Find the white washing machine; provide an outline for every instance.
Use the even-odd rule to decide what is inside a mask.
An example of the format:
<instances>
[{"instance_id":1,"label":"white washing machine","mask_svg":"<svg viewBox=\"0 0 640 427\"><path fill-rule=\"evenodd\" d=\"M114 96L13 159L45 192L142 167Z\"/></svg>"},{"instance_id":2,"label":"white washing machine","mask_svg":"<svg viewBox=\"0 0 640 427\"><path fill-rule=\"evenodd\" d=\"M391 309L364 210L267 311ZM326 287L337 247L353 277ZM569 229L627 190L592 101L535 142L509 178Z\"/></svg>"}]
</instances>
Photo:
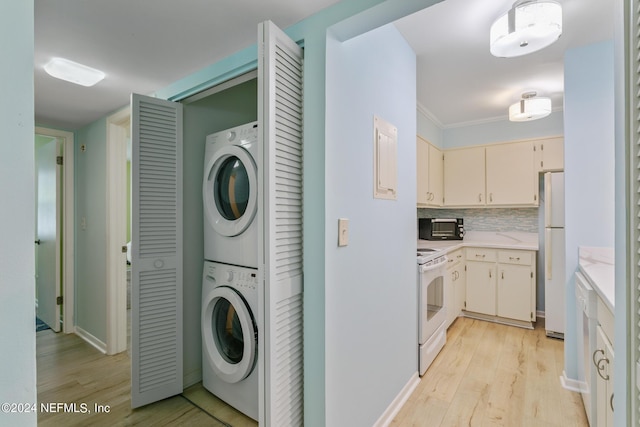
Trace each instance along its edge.
<instances>
[{"instance_id":1,"label":"white washing machine","mask_svg":"<svg viewBox=\"0 0 640 427\"><path fill-rule=\"evenodd\" d=\"M203 276L201 324L203 347L203 386L219 398L246 415L257 420L259 408L258 357L258 325L257 310L258 304L257 269L248 268L205 261Z\"/></svg>"},{"instance_id":2,"label":"white washing machine","mask_svg":"<svg viewBox=\"0 0 640 427\"><path fill-rule=\"evenodd\" d=\"M257 268L257 226L256 221L258 184L257 173L257 122L252 122L207 136L204 163L203 198L204 208L204 259L241 266Z\"/></svg>"}]
</instances>

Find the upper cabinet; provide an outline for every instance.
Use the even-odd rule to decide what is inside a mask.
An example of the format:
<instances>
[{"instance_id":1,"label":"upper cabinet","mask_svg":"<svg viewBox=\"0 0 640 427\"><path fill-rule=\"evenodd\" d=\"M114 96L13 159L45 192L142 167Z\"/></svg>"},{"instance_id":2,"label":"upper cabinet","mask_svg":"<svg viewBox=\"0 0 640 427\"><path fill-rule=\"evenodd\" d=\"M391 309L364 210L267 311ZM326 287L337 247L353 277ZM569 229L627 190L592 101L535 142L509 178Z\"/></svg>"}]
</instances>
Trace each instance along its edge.
<instances>
[{"instance_id":1,"label":"upper cabinet","mask_svg":"<svg viewBox=\"0 0 640 427\"><path fill-rule=\"evenodd\" d=\"M561 136L554 138L542 139L533 141L534 145L535 168L537 172L561 171L564 170L564 140Z\"/></svg>"},{"instance_id":2,"label":"upper cabinet","mask_svg":"<svg viewBox=\"0 0 640 427\"><path fill-rule=\"evenodd\" d=\"M439 149L420 137L417 137L416 145L417 155L417 203L419 207L438 207L443 205L443 153Z\"/></svg>"},{"instance_id":3,"label":"upper cabinet","mask_svg":"<svg viewBox=\"0 0 640 427\"><path fill-rule=\"evenodd\" d=\"M444 152L444 206L484 206L486 202L485 191L485 147L472 147L469 148L449 150Z\"/></svg>"},{"instance_id":4,"label":"upper cabinet","mask_svg":"<svg viewBox=\"0 0 640 427\"><path fill-rule=\"evenodd\" d=\"M486 204L495 206L516 205L538 205L538 177L534 169L534 149L531 141L501 144L486 147L486 189L487 193Z\"/></svg>"},{"instance_id":5,"label":"upper cabinet","mask_svg":"<svg viewBox=\"0 0 640 427\"><path fill-rule=\"evenodd\" d=\"M556 137L460 148L441 151L418 136L417 141L417 207L534 207L539 205L539 173L550 171L562 171L564 167L564 150L562 137Z\"/></svg>"}]
</instances>

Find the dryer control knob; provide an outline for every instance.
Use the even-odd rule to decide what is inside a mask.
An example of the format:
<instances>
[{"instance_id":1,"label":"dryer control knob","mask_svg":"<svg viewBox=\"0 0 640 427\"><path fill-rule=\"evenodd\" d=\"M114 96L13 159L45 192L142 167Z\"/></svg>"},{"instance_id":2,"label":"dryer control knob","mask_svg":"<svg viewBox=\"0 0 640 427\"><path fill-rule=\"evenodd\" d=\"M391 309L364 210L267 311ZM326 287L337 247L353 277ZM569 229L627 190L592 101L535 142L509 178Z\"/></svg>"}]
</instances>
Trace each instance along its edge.
<instances>
[{"instance_id":1,"label":"dryer control knob","mask_svg":"<svg viewBox=\"0 0 640 427\"><path fill-rule=\"evenodd\" d=\"M236 132L234 131L229 131L227 135L227 140L230 141L234 140L236 136Z\"/></svg>"},{"instance_id":2,"label":"dryer control knob","mask_svg":"<svg viewBox=\"0 0 640 427\"><path fill-rule=\"evenodd\" d=\"M231 282L233 280L234 276L234 272L232 270L228 270L227 273L227 281Z\"/></svg>"}]
</instances>

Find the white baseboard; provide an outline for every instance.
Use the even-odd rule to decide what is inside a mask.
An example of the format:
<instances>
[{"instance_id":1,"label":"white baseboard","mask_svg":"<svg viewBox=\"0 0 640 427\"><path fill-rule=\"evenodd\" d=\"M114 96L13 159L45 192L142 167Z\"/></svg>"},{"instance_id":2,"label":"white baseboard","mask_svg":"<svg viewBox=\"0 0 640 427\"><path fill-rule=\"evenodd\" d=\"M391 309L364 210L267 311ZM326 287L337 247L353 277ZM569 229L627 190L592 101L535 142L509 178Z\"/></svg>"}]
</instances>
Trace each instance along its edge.
<instances>
[{"instance_id":1,"label":"white baseboard","mask_svg":"<svg viewBox=\"0 0 640 427\"><path fill-rule=\"evenodd\" d=\"M418 372L416 371L393 401L372 427L388 427L392 421L414 390L420 381Z\"/></svg>"},{"instance_id":2,"label":"white baseboard","mask_svg":"<svg viewBox=\"0 0 640 427\"><path fill-rule=\"evenodd\" d=\"M91 345L104 354L107 354L106 347L106 343L105 343L94 336L80 327L76 325L74 329L74 333Z\"/></svg>"},{"instance_id":3,"label":"white baseboard","mask_svg":"<svg viewBox=\"0 0 640 427\"><path fill-rule=\"evenodd\" d=\"M201 381L202 381L202 371L201 369L197 369L190 372L183 376L183 388L185 389Z\"/></svg>"},{"instance_id":4,"label":"white baseboard","mask_svg":"<svg viewBox=\"0 0 640 427\"><path fill-rule=\"evenodd\" d=\"M578 380L568 378L564 370L563 373L560 377L560 381L562 386L566 389L571 391L580 393L584 391L586 387L586 384Z\"/></svg>"}]
</instances>

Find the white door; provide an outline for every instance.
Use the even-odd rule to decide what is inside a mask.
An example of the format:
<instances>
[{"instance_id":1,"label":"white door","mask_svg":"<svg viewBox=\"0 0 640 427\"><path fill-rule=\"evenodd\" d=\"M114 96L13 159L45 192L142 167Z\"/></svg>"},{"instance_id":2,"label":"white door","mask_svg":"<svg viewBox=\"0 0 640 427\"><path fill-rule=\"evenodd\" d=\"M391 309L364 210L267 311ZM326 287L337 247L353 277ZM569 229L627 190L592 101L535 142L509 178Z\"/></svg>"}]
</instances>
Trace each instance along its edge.
<instances>
[{"instance_id":1,"label":"white door","mask_svg":"<svg viewBox=\"0 0 640 427\"><path fill-rule=\"evenodd\" d=\"M59 205L60 175L56 159L59 151L59 144L57 138L37 138L35 150L36 172L36 207L37 212L35 245L36 273L36 294L37 316L53 330L57 332L60 331L60 306L56 301L60 294L60 253L57 241L60 229Z\"/></svg>"},{"instance_id":2,"label":"white door","mask_svg":"<svg viewBox=\"0 0 640 427\"><path fill-rule=\"evenodd\" d=\"M265 264L258 272L265 285L261 288L260 301L264 309L264 332L260 345L264 368L260 370L260 424L267 426L298 426L303 424L303 335L302 312L302 150L303 126L302 105L303 50L272 23L268 21L259 25L258 85L259 157L262 185L259 195L259 237L259 262Z\"/></svg>"},{"instance_id":3,"label":"white door","mask_svg":"<svg viewBox=\"0 0 640 427\"><path fill-rule=\"evenodd\" d=\"M132 99L132 178L133 182L132 239L131 363L132 367L131 402L133 408L181 393L183 389L183 353L182 228L182 104L133 94Z\"/></svg>"}]
</instances>

